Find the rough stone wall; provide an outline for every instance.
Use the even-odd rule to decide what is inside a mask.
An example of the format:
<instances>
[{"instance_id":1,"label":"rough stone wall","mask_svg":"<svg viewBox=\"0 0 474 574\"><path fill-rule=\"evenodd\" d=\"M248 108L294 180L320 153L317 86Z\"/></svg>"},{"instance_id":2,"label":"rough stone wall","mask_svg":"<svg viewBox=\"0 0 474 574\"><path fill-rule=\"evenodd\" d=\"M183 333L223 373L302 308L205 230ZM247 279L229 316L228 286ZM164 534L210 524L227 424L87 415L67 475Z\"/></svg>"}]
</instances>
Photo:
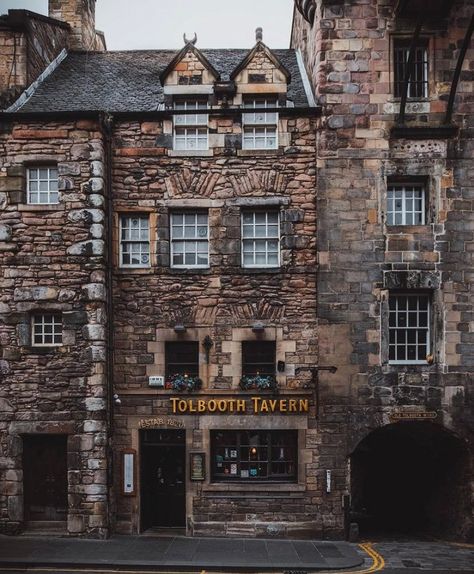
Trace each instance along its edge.
<instances>
[{"instance_id":1,"label":"rough stone wall","mask_svg":"<svg viewBox=\"0 0 474 574\"><path fill-rule=\"evenodd\" d=\"M0 29L0 45L1 49L0 68L0 108L6 107L16 99L22 91L34 81L68 44L69 30L67 26L56 24L40 16L36 18L20 10L11 10L2 18L3 29ZM15 29L8 29L10 23L16 23ZM22 28L19 30L17 20L22 20Z\"/></svg>"},{"instance_id":2,"label":"rough stone wall","mask_svg":"<svg viewBox=\"0 0 474 574\"><path fill-rule=\"evenodd\" d=\"M169 157L161 122L122 123L116 127L113 168L114 212L118 214L130 211L155 214L157 221L150 226L156 255L150 269L114 269L115 361L114 385L122 403L116 408L115 425L116 462L123 448L139 448L138 420L142 417L170 416L169 396L176 396L172 392L148 387L148 376L164 374L163 346L166 340L198 340L200 345L200 374L203 379L202 396L235 397L241 372L238 356L241 341L259 338L250 328L256 320L265 323L265 338L277 340L277 352L286 363L285 372L279 375L280 397L308 392L309 372L295 377L295 367L315 365L317 359L316 348L315 249L316 217L314 200L315 174L314 160L315 122L308 118L280 118L289 139L278 151L244 153L224 147L224 136L240 133L240 119L211 117L209 123L215 133L213 157ZM314 409L312 405L310 416L250 416L217 415L172 417L188 428L188 447L209 449L209 428L301 428L301 451L299 485L262 485L249 494L247 485L237 498L227 496L230 485L187 483L188 532L234 535L244 531L248 535L323 532L325 526L319 513L315 516L314 508L323 495L322 483L317 476L317 438L314 432ZM240 259L240 212L245 208L277 208L281 217L281 268L265 270L242 269ZM210 268L199 270L170 269L169 218L171 210L199 208L208 210L210 235ZM117 529L122 532L138 531L138 498L117 496ZM214 343L207 366L201 344L206 333L210 335ZM177 335L172 328L180 320L186 325L186 335ZM121 492L117 476L116 493ZM276 497L269 502L269 490Z\"/></svg>"},{"instance_id":3,"label":"rough stone wall","mask_svg":"<svg viewBox=\"0 0 474 574\"><path fill-rule=\"evenodd\" d=\"M70 48L73 50L105 50L105 44L104 37L95 31L95 4L96 0L49 0L48 4L49 8L49 16L68 23L72 27L72 32L70 38Z\"/></svg>"},{"instance_id":4,"label":"rough stone wall","mask_svg":"<svg viewBox=\"0 0 474 574\"><path fill-rule=\"evenodd\" d=\"M3 124L0 140L1 154L0 183L0 336L2 351L0 366L1 383L0 390L0 528L5 532L19 531L24 527L22 456L23 434L62 434L68 436L68 530L69 534L104 536L107 531L107 443L105 363L106 359L105 330L106 321L105 288L104 146L99 126L93 121ZM60 204L40 206L26 204L26 165L56 164L59 172ZM63 343L60 347L38 348L31 345L31 315L36 311L62 312Z\"/></svg>"},{"instance_id":5,"label":"rough stone wall","mask_svg":"<svg viewBox=\"0 0 474 574\"><path fill-rule=\"evenodd\" d=\"M458 136L452 139L411 140L390 138L390 128L394 125L400 102L393 97L392 35L413 32L414 22L395 19L393 1L345 2L318 1L312 28L296 10L291 45L302 50L306 66L323 112L319 128L317 149L318 185L317 192L319 277L318 281L319 365L337 365L337 374L320 372L321 416L319 428L327 461L335 467L341 489L334 493L335 506L344 487L347 458L359 442L372 429L388 423L394 411L411 409L435 411L438 422L467 440L472 432L472 415L468 397L472 396L473 328L472 238L474 230L472 172L472 116L468 115L472 94L472 48L468 51L456 97L454 123L461 127ZM456 1L448 19L425 25L423 32L429 39L429 99L407 103L408 126L438 126L442 121L456 60L473 9L470 2ZM434 363L414 366L389 365L387 350L387 295L392 288L428 288L433 298ZM427 226L389 227L385 224L387 178L414 177L425 177L429 201Z\"/></svg>"}]
</instances>

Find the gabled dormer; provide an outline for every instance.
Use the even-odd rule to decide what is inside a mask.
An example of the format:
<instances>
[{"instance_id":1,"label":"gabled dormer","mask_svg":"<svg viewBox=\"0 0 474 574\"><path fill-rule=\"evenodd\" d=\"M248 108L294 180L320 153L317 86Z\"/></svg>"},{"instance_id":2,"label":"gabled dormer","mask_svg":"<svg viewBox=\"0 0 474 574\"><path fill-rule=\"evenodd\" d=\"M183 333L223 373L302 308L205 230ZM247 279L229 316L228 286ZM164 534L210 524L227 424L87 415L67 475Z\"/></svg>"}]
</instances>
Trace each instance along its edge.
<instances>
[{"instance_id":1,"label":"gabled dormer","mask_svg":"<svg viewBox=\"0 0 474 574\"><path fill-rule=\"evenodd\" d=\"M286 94L288 84L291 80L291 76L289 72L276 56L262 41L262 32L260 27L256 32L256 37L257 41L255 45L248 53L232 72L230 76L237 86L237 92L244 93L263 94L267 93L278 94Z\"/></svg>"},{"instance_id":2,"label":"gabled dormer","mask_svg":"<svg viewBox=\"0 0 474 574\"><path fill-rule=\"evenodd\" d=\"M186 87L193 87L194 93L202 93L198 86L211 86L220 79L220 75L198 48L195 45L197 37L190 41L184 36L185 42L185 46L179 51L160 75L160 81L166 92L171 93L179 93L178 87L184 88L184 92L188 91Z\"/></svg>"}]
</instances>

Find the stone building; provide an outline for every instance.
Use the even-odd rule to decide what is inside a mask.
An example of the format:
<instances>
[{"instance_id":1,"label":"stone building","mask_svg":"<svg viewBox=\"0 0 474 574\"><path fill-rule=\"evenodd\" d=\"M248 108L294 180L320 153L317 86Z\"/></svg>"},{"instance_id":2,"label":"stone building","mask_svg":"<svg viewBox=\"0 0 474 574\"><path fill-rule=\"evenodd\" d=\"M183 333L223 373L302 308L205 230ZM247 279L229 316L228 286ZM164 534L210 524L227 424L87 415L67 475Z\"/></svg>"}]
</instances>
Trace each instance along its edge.
<instances>
[{"instance_id":1,"label":"stone building","mask_svg":"<svg viewBox=\"0 0 474 574\"><path fill-rule=\"evenodd\" d=\"M0 530L9 533L38 529L91 537L177 528L189 535L339 537L356 530L381 532L388 524L406 532L409 526L465 538L472 534L472 444L472 271L472 100L471 1L439 1L420 24L418 0L295 1L291 49L270 50L258 28L255 46L242 50L200 50L194 37L180 50L109 52L94 22L95 0L49 0L49 17L14 10L0 19L0 90L5 111L0 116L0 344Z\"/></svg>"},{"instance_id":2,"label":"stone building","mask_svg":"<svg viewBox=\"0 0 474 574\"><path fill-rule=\"evenodd\" d=\"M472 537L472 463L474 335L473 232L474 174L472 36L474 6L472 1L312 0L295 2L291 46L301 50L322 113L317 129L318 366L337 365L337 374L319 371L320 418L317 425L320 448L318 467L332 467L335 478L332 510L337 530L343 528L342 494L351 495L351 518L366 532L385 529L433 531L444 535Z\"/></svg>"},{"instance_id":3,"label":"stone building","mask_svg":"<svg viewBox=\"0 0 474 574\"><path fill-rule=\"evenodd\" d=\"M150 528L179 527L189 534L308 535L321 529L312 509L322 496L322 486L315 478L315 399L308 368L316 364L316 304L315 119L318 112L301 59L293 49L271 50L263 43L261 30L257 30L256 45L246 50L198 50L195 38L178 51L105 52L88 50L87 33L77 33L67 54L61 51L45 72L2 114L1 215L1 268L2 406L0 520L2 531L63 528L71 535L106 536L110 531L138 533ZM50 16L79 16L85 31L93 30L92 3L50 2Z\"/></svg>"}]
</instances>

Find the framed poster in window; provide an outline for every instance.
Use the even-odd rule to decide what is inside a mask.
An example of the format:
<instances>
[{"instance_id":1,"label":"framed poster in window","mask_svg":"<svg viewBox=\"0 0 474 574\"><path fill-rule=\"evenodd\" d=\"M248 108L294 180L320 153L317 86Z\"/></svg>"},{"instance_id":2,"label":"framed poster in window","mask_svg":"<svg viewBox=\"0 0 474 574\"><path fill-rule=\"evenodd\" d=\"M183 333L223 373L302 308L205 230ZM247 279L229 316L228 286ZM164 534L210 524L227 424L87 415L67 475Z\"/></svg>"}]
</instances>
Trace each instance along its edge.
<instances>
[{"instance_id":1,"label":"framed poster in window","mask_svg":"<svg viewBox=\"0 0 474 574\"><path fill-rule=\"evenodd\" d=\"M122 494L125 496L136 496L136 451L133 449L127 449L122 451L121 479L122 489Z\"/></svg>"},{"instance_id":2,"label":"framed poster in window","mask_svg":"<svg viewBox=\"0 0 474 574\"><path fill-rule=\"evenodd\" d=\"M205 453L199 453L190 453L190 477L192 481L205 481Z\"/></svg>"}]
</instances>

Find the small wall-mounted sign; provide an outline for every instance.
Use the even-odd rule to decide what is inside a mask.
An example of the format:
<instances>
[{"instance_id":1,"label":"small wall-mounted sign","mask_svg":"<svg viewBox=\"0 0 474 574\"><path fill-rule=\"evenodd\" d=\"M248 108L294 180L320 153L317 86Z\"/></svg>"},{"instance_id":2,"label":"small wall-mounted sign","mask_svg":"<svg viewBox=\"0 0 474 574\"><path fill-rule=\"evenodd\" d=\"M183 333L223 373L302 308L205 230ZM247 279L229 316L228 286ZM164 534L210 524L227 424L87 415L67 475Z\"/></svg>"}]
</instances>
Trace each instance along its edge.
<instances>
[{"instance_id":1,"label":"small wall-mounted sign","mask_svg":"<svg viewBox=\"0 0 474 574\"><path fill-rule=\"evenodd\" d=\"M185 423L179 420L166 417L158 417L154 418L141 419L138 423L138 429L150 429L163 427L180 428L185 428Z\"/></svg>"},{"instance_id":2,"label":"small wall-mounted sign","mask_svg":"<svg viewBox=\"0 0 474 574\"><path fill-rule=\"evenodd\" d=\"M434 411L400 411L389 414L389 418L391 421L410 420L420 420L433 419L437 418L437 413Z\"/></svg>"},{"instance_id":3,"label":"small wall-mounted sign","mask_svg":"<svg viewBox=\"0 0 474 574\"><path fill-rule=\"evenodd\" d=\"M193 481L205 481L205 453L200 452L198 453L190 453L190 479Z\"/></svg>"},{"instance_id":4,"label":"small wall-mounted sign","mask_svg":"<svg viewBox=\"0 0 474 574\"><path fill-rule=\"evenodd\" d=\"M122 494L128 496L134 496L136 493L135 487L136 483L136 451L132 449L129 449L122 451Z\"/></svg>"},{"instance_id":5,"label":"small wall-mounted sign","mask_svg":"<svg viewBox=\"0 0 474 574\"><path fill-rule=\"evenodd\" d=\"M153 376L149 376L149 386L155 387L164 388L165 384L164 376L159 376L155 375Z\"/></svg>"}]
</instances>

